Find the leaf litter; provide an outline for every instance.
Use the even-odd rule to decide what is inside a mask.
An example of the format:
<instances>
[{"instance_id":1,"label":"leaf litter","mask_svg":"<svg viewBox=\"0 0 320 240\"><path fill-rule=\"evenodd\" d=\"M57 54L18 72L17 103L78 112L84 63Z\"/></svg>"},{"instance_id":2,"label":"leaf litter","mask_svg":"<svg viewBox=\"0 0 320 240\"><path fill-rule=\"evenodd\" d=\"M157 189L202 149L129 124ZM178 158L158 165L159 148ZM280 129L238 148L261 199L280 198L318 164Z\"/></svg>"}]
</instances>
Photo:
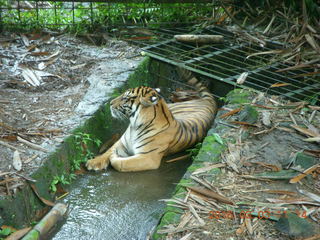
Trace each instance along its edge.
<instances>
[{"instance_id":1,"label":"leaf litter","mask_svg":"<svg viewBox=\"0 0 320 240\"><path fill-rule=\"evenodd\" d=\"M166 233L166 239L178 239L191 235L196 239L306 239L318 236L320 228L320 191L319 142L304 142L306 136L318 136L320 121L320 109L304 102L295 103L283 100L278 97L252 93L251 103L225 105L219 112L217 117L216 130L223 125L224 130L216 133L221 139L226 148L221 155L221 163L207 161L203 163L204 166L193 171L190 178L192 182L185 185L186 192L180 196L175 195L173 203L171 198L167 200L169 206L173 206L179 208L183 211L179 223L165 226L157 233ZM235 128L231 125L239 125L239 119L251 122ZM212 169L220 169L220 173L212 173ZM199 221L199 217L204 223ZM303 230L308 228L308 232Z\"/></svg>"}]
</instances>

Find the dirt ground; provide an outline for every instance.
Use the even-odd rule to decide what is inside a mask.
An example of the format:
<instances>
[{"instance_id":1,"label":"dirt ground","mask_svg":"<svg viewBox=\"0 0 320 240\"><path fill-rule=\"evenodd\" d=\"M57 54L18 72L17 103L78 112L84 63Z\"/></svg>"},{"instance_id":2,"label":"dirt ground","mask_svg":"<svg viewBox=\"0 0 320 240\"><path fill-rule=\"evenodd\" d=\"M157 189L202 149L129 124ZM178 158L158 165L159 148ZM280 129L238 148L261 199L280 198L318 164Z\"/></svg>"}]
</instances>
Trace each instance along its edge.
<instances>
[{"instance_id":1,"label":"dirt ground","mask_svg":"<svg viewBox=\"0 0 320 240\"><path fill-rule=\"evenodd\" d=\"M65 34L47 33L21 34L6 33L0 37L0 161L0 180L6 175L11 177L17 173L21 175L28 176L38 168L47 153L55 149L63 140L68 133L95 112L101 103L105 101L114 88L121 84L135 68L140 60L138 47L130 46L124 42L110 39L100 46L96 46L87 38L78 38ZM12 189L20 185L19 181L12 185Z\"/></svg>"}]
</instances>

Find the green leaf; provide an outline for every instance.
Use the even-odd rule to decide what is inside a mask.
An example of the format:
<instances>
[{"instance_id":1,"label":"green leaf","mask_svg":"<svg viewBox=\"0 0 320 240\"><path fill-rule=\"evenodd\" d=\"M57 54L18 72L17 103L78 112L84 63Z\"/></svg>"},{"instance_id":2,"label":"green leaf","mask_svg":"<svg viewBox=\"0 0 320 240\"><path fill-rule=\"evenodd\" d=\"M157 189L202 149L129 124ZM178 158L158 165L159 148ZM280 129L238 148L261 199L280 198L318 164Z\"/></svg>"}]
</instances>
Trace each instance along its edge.
<instances>
[{"instance_id":1,"label":"green leaf","mask_svg":"<svg viewBox=\"0 0 320 240\"><path fill-rule=\"evenodd\" d=\"M218 133L213 133L213 136L218 143L222 145L224 144L222 139Z\"/></svg>"},{"instance_id":2,"label":"green leaf","mask_svg":"<svg viewBox=\"0 0 320 240\"><path fill-rule=\"evenodd\" d=\"M0 231L0 235L2 235L7 236L11 234L12 232L10 228L5 228Z\"/></svg>"}]
</instances>

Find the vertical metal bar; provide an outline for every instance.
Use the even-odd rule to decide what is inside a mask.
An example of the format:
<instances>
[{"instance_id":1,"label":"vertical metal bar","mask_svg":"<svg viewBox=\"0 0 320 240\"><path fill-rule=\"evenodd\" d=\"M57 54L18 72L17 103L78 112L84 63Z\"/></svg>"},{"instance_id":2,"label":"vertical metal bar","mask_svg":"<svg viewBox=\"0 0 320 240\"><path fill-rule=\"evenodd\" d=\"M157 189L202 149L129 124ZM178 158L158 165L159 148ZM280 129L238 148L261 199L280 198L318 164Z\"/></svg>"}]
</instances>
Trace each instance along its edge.
<instances>
[{"instance_id":1,"label":"vertical metal bar","mask_svg":"<svg viewBox=\"0 0 320 240\"><path fill-rule=\"evenodd\" d=\"M2 11L2 5L0 5L0 32L2 32L3 28L3 21L4 23L3 18L2 14L3 16Z\"/></svg>"},{"instance_id":2,"label":"vertical metal bar","mask_svg":"<svg viewBox=\"0 0 320 240\"><path fill-rule=\"evenodd\" d=\"M56 6L57 2L54 2L54 9L55 23L56 27L58 25L57 20L57 7Z\"/></svg>"},{"instance_id":3,"label":"vertical metal bar","mask_svg":"<svg viewBox=\"0 0 320 240\"><path fill-rule=\"evenodd\" d=\"M38 0L36 0L36 17L37 25L39 25L39 11L38 4Z\"/></svg>"},{"instance_id":4,"label":"vertical metal bar","mask_svg":"<svg viewBox=\"0 0 320 240\"><path fill-rule=\"evenodd\" d=\"M18 18L21 25L21 18L20 5L20 0L17 0L17 6L18 10L17 8L18 12Z\"/></svg>"},{"instance_id":5,"label":"vertical metal bar","mask_svg":"<svg viewBox=\"0 0 320 240\"><path fill-rule=\"evenodd\" d=\"M75 3L76 2L72 1L72 24L74 28L75 22L75 11L74 13L75 9Z\"/></svg>"},{"instance_id":6,"label":"vertical metal bar","mask_svg":"<svg viewBox=\"0 0 320 240\"><path fill-rule=\"evenodd\" d=\"M93 4L94 3L90 2L90 13L91 23L91 27L92 29L94 24L93 13Z\"/></svg>"}]
</instances>

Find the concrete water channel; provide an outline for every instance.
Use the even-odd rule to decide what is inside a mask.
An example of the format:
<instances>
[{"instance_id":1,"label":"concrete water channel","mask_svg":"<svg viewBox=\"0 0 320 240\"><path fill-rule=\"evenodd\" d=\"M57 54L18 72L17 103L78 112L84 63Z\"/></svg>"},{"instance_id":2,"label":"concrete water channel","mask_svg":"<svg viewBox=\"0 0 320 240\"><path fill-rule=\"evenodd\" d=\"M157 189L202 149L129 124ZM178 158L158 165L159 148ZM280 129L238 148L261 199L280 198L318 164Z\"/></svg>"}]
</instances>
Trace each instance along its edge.
<instances>
[{"instance_id":1,"label":"concrete water channel","mask_svg":"<svg viewBox=\"0 0 320 240\"><path fill-rule=\"evenodd\" d=\"M69 205L69 213L65 220L59 225L49 237L56 240L71 239L146 239L158 223L164 210L165 204L161 199L169 198L191 162L190 160L179 161L167 164L164 160L160 168L156 170L143 172L129 173L121 173L116 171L110 167L106 171L98 172L89 172L77 178L68 189L69 194L63 201ZM173 72L175 67L147 58L140 65L135 72L129 78L127 84L119 89L114 91L119 93L121 90L134 85L144 85L157 86L162 88L165 95L168 89L173 88L171 79L176 82L177 75ZM126 124L113 121L107 115L104 125L108 125L107 130L108 138L112 138L112 133L121 131ZM105 107L101 108L96 115L101 111L105 111ZM96 129L100 132L104 129Z\"/></svg>"}]
</instances>

